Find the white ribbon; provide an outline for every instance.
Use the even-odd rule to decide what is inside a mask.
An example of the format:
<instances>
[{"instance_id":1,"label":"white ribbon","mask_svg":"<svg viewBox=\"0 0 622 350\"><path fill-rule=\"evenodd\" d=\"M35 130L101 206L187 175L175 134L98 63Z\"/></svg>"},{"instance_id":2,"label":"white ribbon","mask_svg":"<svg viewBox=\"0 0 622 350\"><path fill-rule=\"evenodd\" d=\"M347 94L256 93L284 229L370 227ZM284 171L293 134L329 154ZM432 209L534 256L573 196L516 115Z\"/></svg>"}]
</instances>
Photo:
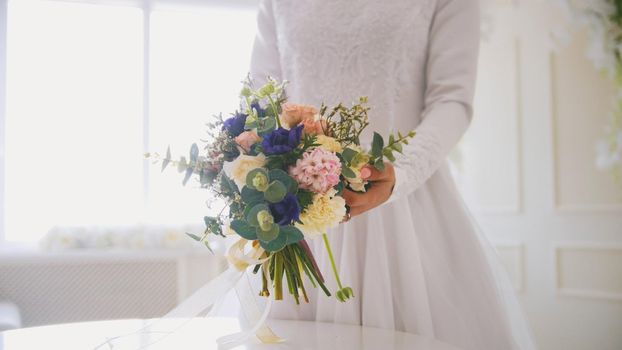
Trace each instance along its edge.
<instances>
[{"instance_id":1,"label":"white ribbon","mask_svg":"<svg viewBox=\"0 0 622 350\"><path fill-rule=\"evenodd\" d=\"M227 294L230 290L235 289L241 305L241 309L249 323L254 325L251 329L219 338L217 342L220 349L229 349L241 345L255 334L263 343L276 343L282 341L265 323L270 311L273 299L270 297L262 313L256 302L247 276L245 281L240 281L246 274L246 270L250 266L266 263L267 258L261 258L264 254L264 250L258 246L254 246L248 254L245 253L245 248L248 241L241 239L230 248L227 258L229 262L229 268L199 289L160 319L132 333L111 338L94 348L94 350L102 349L105 345L110 349L114 349L114 341L133 335L148 333L160 333L161 337L139 348L143 349L160 341L169 335L175 332L188 323L192 319L213 306ZM186 319L183 323L172 330L157 331L153 329L158 325L159 321L168 319ZM266 274L269 282L271 282L268 274Z\"/></svg>"}]
</instances>

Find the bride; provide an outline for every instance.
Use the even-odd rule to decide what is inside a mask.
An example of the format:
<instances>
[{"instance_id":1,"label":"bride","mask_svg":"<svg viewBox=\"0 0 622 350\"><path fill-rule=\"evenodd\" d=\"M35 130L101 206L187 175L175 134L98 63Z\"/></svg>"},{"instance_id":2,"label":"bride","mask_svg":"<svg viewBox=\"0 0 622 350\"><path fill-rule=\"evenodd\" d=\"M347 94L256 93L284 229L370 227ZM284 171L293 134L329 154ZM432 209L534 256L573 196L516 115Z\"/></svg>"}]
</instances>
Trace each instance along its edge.
<instances>
[{"instance_id":1,"label":"bride","mask_svg":"<svg viewBox=\"0 0 622 350\"><path fill-rule=\"evenodd\" d=\"M351 209L347 222L329 235L343 279L355 292L355 297L344 304L333 298L315 297L310 304L297 306L290 299L277 303L271 317L345 323L393 329L433 337L466 350L487 350L534 349L531 337L510 287L491 249L475 228L456 189L447 165L446 156L466 130L471 119L479 40L479 10L477 0L261 0L258 18L258 31L252 57L251 76L258 80L269 76L290 81L287 93L291 102L319 105L355 101L361 96L368 96L372 108L370 129L384 133L416 129L417 135L394 166L387 165L385 172L371 171L369 178L375 185L365 194L349 192L344 194ZM330 271L329 261L319 242L315 242L317 259L321 269Z\"/></svg>"}]
</instances>

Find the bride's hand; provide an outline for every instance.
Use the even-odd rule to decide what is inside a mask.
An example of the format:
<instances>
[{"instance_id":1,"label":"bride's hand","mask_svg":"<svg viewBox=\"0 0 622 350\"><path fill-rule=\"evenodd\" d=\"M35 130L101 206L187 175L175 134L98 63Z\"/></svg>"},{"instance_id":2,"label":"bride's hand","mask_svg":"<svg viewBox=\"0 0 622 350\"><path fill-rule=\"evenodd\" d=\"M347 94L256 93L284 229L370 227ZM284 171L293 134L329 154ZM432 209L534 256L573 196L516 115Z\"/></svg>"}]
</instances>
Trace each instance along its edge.
<instances>
[{"instance_id":1,"label":"bride's hand","mask_svg":"<svg viewBox=\"0 0 622 350\"><path fill-rule=\"evenodd\" d=\"M371 166L366 166L361 172L363 179L373 182L371 188L365 193L359 193L344 189L343 196L347 204L350 208L350 216L353 217L359 215L380 205L387 201L391 195L395 182L395 171L393 165L389 163L385 163L385 171L380 171ZM369 175L365 177L364 175Z\"/></svg>"}]
</instances>

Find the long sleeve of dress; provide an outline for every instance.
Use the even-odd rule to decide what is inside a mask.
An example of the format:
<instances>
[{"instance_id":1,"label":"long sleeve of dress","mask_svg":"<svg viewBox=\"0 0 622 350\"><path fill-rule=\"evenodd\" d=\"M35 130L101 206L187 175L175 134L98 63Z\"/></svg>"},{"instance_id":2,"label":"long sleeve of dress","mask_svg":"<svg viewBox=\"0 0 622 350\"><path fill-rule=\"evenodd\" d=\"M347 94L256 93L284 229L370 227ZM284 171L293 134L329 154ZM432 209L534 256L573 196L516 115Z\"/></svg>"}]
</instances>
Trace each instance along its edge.
<instances>
[{"instance_id":1,"label":"long sleeve of dress","mask_svg":"<svg viewBox=\"0 0 622 350\"><path fill-rule=\"evenodd\" d=\"M443 163L451 149L455 146L466 130L472 117L472 105L479 47L480 29L478 0L439 0L431 26L426 71L425 105L421 123L417 129L417 134L410 144L404 148L404 155L399 157L395 165L396 183L393 193L389 201L410 194L422 185Z\"/></svg>"},{"instance_id":2,"label":"long sleeve of dress","mask_svg":"<svg viewBox=\"0 0 622 350\"><path fill-rule=\"evenodd\" d=\"M257 19L257 32L254 43L251 59L250 73L252 78L261 84L269 76L278 80L282 80L282 76L274 17L271 0L261 0L259 5Z\"/></svg>"}]
</instances>

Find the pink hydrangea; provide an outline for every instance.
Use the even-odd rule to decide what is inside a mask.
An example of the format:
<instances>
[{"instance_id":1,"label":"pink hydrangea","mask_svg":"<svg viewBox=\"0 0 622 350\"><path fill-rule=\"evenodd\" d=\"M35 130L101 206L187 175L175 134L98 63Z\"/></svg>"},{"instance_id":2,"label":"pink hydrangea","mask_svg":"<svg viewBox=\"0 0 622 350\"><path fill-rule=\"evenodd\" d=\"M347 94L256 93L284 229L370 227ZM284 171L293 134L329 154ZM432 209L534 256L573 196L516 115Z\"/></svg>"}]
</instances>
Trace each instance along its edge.
<instances>
[{"instance_id":1,"label":"pink hydrangea","mask_svg":"<svg viewBox=\"0 0 622 350\"><path fill-rule=\"evenodd\" d=\"M312 151L305 152L302 159L297 160L296 165L291 167L289 170L290 175L299 183L300 188L312 191L316 193L325 193L340 182L341 164L339 158L332 152L319 148L317 148Z\"/></svg>"}]
</instances>

